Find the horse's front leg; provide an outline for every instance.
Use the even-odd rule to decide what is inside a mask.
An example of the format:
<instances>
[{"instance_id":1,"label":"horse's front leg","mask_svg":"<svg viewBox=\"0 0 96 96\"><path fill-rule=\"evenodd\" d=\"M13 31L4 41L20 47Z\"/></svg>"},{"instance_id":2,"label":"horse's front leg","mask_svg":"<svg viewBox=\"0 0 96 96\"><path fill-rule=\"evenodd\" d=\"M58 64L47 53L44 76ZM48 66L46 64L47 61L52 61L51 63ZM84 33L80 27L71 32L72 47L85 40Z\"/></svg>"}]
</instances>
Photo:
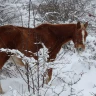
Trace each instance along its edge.
<instances>
[{"instance_id":1,"label":"horse's front leg","mask_svg":"<svg viewBox=\"0 0 96 96\"><path fill-rule=\"evenodd\" d=\"M62 46L60 43L59 45L57 45L51 52L50 50L48 61L48 62L52 61L51 62L55 60L56 57Z\"/></svg>"}]
</instances>

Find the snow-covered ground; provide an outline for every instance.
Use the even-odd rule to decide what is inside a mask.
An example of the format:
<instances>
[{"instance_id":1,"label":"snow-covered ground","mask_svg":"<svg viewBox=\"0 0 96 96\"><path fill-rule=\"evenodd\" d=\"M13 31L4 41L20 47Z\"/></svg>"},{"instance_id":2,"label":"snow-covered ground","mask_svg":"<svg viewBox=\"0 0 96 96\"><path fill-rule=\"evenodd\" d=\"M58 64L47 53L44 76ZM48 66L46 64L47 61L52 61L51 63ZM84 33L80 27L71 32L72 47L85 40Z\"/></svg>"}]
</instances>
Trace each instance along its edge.
<instances>
[{"instance_id":1,"label":"snow-covered ground","mask_svg":"<svg viewBox=\"0 0 96 96\"><path fill-rule=\"evenodd\" d=\"M96 96L93 94L96 94L96 39L90 35L88 35L86 43L86 49L83 53L79 54L75 51L73 44L72 42L71 48L72 46L71 50L65 49L64 51L63 47L58 54L56 59L54 62L48 63L50 64L49 66L53 67L52 79L51 80L48 84L49 85L45 84L43 88L41 86L40 91L40 95L43 96ZM15 67L11 65L10 69L9 67L9 71L10 71L17 76L11 75L11 78L10 78L7 76L1 75L2 78L1 83L2 88L5 94L0 96L28 96L28 92L27 85L21 77L17 70L17 73ZM8 68L8 64L6 64L5 67L6 69L6 65ZM32 94L32 92L30 93ZM32 96L34 95L30 95Z\"/></svg>"}]
</instances>

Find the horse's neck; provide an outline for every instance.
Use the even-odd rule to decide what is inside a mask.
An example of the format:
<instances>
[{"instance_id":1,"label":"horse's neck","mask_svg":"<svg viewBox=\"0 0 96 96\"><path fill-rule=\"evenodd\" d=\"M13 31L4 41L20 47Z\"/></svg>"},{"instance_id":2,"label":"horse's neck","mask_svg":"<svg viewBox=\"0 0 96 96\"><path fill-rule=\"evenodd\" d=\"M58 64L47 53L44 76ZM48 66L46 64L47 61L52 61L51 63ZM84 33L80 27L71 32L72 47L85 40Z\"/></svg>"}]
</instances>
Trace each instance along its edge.
<instances>
[{"instance_id":1,"label":"horse's neck","mask_svg":"<svg viewBox=\"0 0 96 96\"><path fill-rule=\"evenodd\" d=\"M55 59L57 54L60 50L63 44L67 43L68 41L72 40L72 37L74 33L73 32L75 31L76 25L72 24L74 25L69 25L68 27L64 26L59 26L61 27L57 26L53 26L53 28L50 28L50 31L54 33L54 37L55 35L57 39L58 40L54 41L53 47L52 45L50 49L49 48L50 52L49 55L49 59Z\"/></svg>"},{"instance_id":2,"label":"horse's neck","mask_svg":"<svg viewBox=\"0 0 96 96\"><path fill-rule=\"evenodd\" d=\"M41 29L43 30L38 31L40 30L35 30L38 32L36 33L40 35L43 42L47 48L50 48L50 46L53 51L54 47L58 45L59 43L61 48L62 44L64 44L71 40L75 30L76 26L76 24L60 24L58 25L47 25L47 28L46 26Z\"/></svg>"},{"instance_id":3,"label":"horse's neck","mask_svg":"<svg viewBox=\"0 0 96 96\"><path fill-rule=\"evenodd\" d=\"M72 35L76 28L76 24L62 24L58 25L54 26L56 25L54 25L50 27L50 29L56 36L62 38L60 37L65 37L67 39L66 37L72 36Z\"/></svg>"},{"instance_id":4,"label":"horse's neck","mask_svg":"<svg viewBox=\"0 0 96 96\"><path fill-rule=\"evenodd\" d=\"M38 33L36 34L39 34L42 40L42 41L47 48L48 48L49 52L49 59L55 59L56 58L56 54L58 53L61 48L62 45L72 39L72 35L75 28L75 27L74 23L73 25L70 25L66 26L62 24L62 25L59 26L59 25L54 26L56 25L48 25L46 28L46 26L40 29L38 29L34 30Z\"/></svg>"}]
</instances>

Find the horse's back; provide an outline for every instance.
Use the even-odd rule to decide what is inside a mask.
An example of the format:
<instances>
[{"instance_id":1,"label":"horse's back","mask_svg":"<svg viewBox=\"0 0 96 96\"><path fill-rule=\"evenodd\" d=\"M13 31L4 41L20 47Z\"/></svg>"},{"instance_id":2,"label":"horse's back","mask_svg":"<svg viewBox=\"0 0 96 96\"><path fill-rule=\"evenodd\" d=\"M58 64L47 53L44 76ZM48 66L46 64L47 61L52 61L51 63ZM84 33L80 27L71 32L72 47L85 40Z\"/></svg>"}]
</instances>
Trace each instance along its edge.
<instances>
[{"instance_id":1,"label":"horse's back","mask_svg":"<svg viewBox=\"0 0 96 96\"><path fill-rule=\"evenodd\" d=\"M20 40L21 36L20 34L21 34L19 30L17 30L15 26L10 25L6 25L4 26L0 26L0 48L9 48L13 49L17 46L21 39ZM16 46L16 44L17 44L17 45Z\"/></svg>"}]
</instances>

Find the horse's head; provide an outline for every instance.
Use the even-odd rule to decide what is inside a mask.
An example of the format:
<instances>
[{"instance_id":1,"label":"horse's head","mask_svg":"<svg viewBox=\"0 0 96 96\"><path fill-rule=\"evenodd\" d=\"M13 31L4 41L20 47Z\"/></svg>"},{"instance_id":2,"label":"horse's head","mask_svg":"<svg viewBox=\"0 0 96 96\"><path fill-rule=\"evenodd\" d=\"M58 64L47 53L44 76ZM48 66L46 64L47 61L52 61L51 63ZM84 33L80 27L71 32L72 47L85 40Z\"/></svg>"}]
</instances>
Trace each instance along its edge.
<instances>
[{"instance_id":1,"label":"horse's head","mask_svg":"<svg viewBox=\"0 0 96 96\"><path fill-rule=\"evenodd\" d=\"M74 36L72 37L74 37L73 40L75 47L77 50L78 51L83 51L85 48L85 40L86 42L87 33L86 28L88 24L88 22L84 23L86 24L82 24L79 22L78 21L77 25Z\"/></svg>"}]
</instances>

